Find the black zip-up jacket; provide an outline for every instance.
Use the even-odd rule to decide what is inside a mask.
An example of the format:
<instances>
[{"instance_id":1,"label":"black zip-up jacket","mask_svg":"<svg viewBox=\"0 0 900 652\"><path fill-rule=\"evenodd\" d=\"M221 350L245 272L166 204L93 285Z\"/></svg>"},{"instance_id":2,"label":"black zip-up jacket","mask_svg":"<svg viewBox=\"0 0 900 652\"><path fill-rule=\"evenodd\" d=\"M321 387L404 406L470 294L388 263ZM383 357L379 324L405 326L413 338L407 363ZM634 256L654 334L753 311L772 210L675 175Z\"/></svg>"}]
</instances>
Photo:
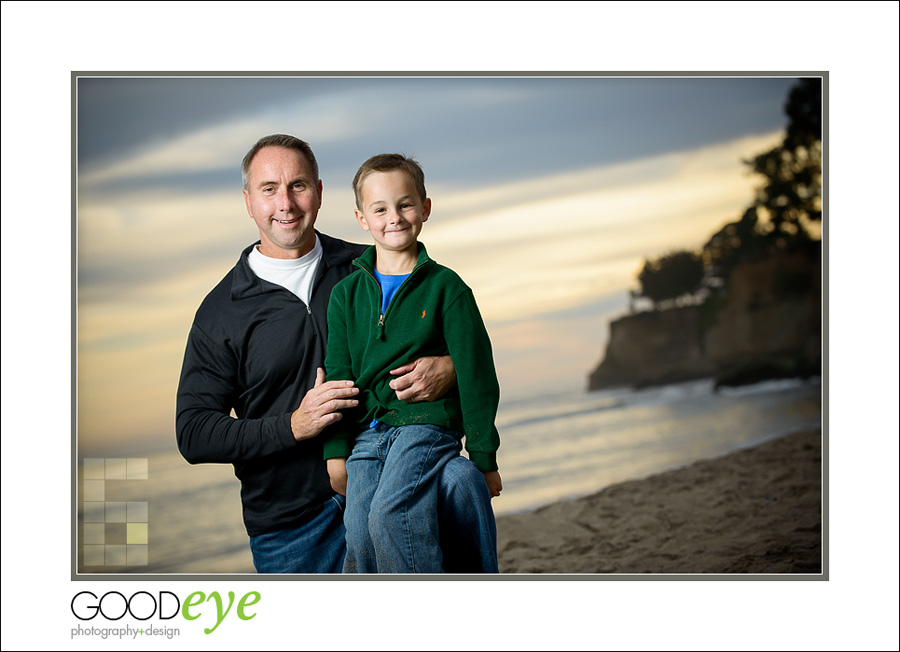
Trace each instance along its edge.
<instances>
[{"instance_id":1,"label":"black zip-up jacket","mask_svg":"<svg viewBox=\"0 0 900 652\"><path fill-rule=\"evenodd\" d=\"M317 367L324 367L327 331L326 320L329 298L334 285L355 269L350 263L367 248L318 234L324 251L316 274L309 307L287 289L258 278L249 267L248 254L257 243L244 250L237 264L207 296L198 309L188 338L177 396L176 429L179 450L189 463L232 463L241 485L244 523L249 536L291 527L333 494L322 454L322 436L296 443L291 432L290 417L315 381ZM233 409L238 419L229 415Z\"/></svg>"}]
</instances>

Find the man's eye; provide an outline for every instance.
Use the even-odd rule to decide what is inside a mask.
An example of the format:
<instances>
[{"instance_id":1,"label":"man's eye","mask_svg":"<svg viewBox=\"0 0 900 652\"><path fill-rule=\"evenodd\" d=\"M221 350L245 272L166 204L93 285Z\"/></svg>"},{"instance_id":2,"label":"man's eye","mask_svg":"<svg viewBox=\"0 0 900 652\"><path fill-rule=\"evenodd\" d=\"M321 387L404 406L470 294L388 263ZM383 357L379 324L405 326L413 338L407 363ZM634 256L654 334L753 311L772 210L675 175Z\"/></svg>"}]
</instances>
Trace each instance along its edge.
<instances>
[{"instance_id":1,"label":"man's eye","mask_svg":"<svg viewBox=\"0 0 900 652\"><path fill-rule=\"evenodd\" d=\"M301 191L305 189L305 185L301 183L297 183L293 185L293 189L296 191Z\"/></svg>"}]
</instances>

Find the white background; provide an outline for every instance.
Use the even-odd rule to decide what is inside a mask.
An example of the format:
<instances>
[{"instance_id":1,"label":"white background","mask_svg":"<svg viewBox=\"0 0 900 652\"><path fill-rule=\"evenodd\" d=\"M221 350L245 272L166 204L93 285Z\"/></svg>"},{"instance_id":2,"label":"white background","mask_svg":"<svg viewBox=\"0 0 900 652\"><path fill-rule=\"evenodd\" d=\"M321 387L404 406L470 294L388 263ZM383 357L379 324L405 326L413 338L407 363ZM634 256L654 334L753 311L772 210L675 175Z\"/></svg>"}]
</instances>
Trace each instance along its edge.
<instances>
[{"instance_id":1,"label":"white background","mask_svg":"<svg viewBox=\"0 0 900 652\"><path fill-rule=\"evenodd\" d=\"M898 4L893 2L765 3L298 3L2 3L2 578L2 648L105 648L398 649L898 649L897 250ZM71 359L71 244L70 177L71 71L146 71L189 71L744 71L829 72L828 266L829 296L828 409L829 437L829 581L698 581L266 582L74 582L70 581ZM263 594L254 621L240 622L232 613L210 637L202 634L210 614L193 623L169 621L183 632L179 638L131 642L69 637L77 622L68 609L72 597L80 590L133 592L171 590L183 599L194 590Z\"/></svg>"}]
</instances>

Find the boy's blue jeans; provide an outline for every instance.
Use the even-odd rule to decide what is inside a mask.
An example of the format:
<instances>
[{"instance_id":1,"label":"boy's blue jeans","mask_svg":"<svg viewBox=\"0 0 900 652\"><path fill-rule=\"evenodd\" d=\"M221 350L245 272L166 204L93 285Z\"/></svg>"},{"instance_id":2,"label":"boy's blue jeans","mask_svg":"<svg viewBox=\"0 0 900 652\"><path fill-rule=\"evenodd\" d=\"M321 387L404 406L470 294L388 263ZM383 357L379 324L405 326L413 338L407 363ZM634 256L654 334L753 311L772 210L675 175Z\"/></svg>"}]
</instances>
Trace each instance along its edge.
<instances>
[{"instance_id":1,"label":"boy's blue jeans","mask_svg":"<svg viewBox=\"0 0 900 652\"><path fill-rule=\"evenodd\" d=\"M498 573L496 529L489 491L481 473L473 463L460 454L445 464L441 474L438 503L444 571L450 573ZM256 570L261 573L341 573L346 551L345 530L343 522L345 502L344 496L335 495L328 499L299 526L251 537L250 545Z\"/></svg>"},{"instance_id":2,"label":"boy's blue jeans","mask_svg":"<svg viewBox=\"0 0 900 652\"><path fill-rule=\"evenodd\" d=\"M491 495L483 474L472 461L462 455L458 455L445 465L441 474L438 500L441 546L443 557L444 573L499 573L496 523L491 504Z\"/></svg>"},{"instance_id":3,"label":"boy's blue jeans","mask_svg":"<svg viewBox=\"0 0 900 652\"><path fill-rule=\"evenodd\" d=\"M432 425L419 425L396 427L380 424L363 432L358 436L348 463L347 507L344 516L347 550L343 568L344 573L431 573L472 571L472 559L480 555L479 572L496 572L496 530L487 487L482 475L473 464L459 455L461 448L460 434ZM443 529L439 528L439 514L450 513ZM469 484L477 499L470 502L471 497ZM448 551L445 561L441 545Z\"/></svg>"}]
</instances>

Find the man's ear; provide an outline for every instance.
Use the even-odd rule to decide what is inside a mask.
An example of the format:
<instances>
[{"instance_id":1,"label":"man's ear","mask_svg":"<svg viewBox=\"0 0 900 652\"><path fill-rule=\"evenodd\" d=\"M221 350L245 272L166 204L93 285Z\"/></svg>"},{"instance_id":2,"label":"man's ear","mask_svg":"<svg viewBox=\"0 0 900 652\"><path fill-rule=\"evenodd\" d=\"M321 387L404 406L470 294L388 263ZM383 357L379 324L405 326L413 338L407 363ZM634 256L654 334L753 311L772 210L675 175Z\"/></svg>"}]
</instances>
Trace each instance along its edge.
<instances>
[{"instance_id":1,"label":"man's ear","mask_svg":"<svg viewBox=\"0 0 900 652\"><path fill-rule=\"evenodd\" d=\"M318 207L320 210L322 205L323 191L323 184L321 179L320 178L317 182L317 190L319 198Z\"/></svg>"},{"instance_id":2,"label":"man's ear","mask_svg":"<svg viewBox=\"0 0 900 652\"><path fill-rule=\"evenodd\" d=\"M243 193L245 200L246 207L248 214L252 220L252 214L250 200L249 193L247 189L243 189Z\"/></svg>"},{"instance_id":3,"label":"man's ear","mask_svg":"<svg viewBox=\"0 0 900 652\"><path fill-rule=\"evenodd\" d=\"M355 209L354 212L356 218L362 229L369 232L369 228L366 219L361 211Z\"/></svg>"}]
</instances>

